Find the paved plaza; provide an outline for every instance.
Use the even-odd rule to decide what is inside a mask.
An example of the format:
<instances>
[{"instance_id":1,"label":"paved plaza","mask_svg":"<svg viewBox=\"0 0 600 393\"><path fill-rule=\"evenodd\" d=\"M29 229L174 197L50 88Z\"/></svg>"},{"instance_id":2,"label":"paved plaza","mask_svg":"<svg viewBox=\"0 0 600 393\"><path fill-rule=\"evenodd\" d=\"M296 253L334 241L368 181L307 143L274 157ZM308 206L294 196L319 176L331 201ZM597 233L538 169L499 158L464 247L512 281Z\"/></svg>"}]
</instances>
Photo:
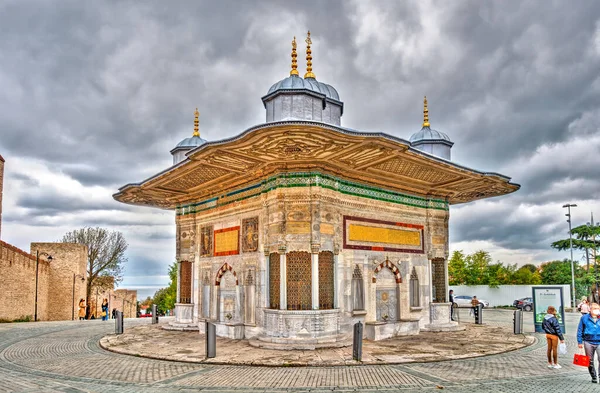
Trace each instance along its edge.
<instances>
[{"instance_id":1,"label":"paved plaza","mask_svg":"<svg viewBox=\"0 0 600 393\"><path fill-rule=\"evenodd\" d=\"M265 367L198 364L157 360L118 354L106 351L98 345L100 338L114 331L114 322L89 321L5 324L0 325L0 392L177 392L200 391L237 392L243 391L272 392L292 391L296 392L403 391L436 391L442 389L452 392L600 392L600 385L591 383L586 369L571 365L572 355L576 349L575 330L579 315L571 314L566 317L568 331L566 335L569 354L562 357L562 370L546 369L545 344L542 335L535 335L538 339L534 345L507 353L476 358L427 363L414 363L398 365L375 365L328 367ZM512 323L512 311L485 310L485 322L491 325L507 326ZM126 320L126 329L137 325L151 323L148 319ZM526 331L531 331L531 313L526 313ZM468 315L463 311L463 319Z\"/></svg>"}]
</instances>

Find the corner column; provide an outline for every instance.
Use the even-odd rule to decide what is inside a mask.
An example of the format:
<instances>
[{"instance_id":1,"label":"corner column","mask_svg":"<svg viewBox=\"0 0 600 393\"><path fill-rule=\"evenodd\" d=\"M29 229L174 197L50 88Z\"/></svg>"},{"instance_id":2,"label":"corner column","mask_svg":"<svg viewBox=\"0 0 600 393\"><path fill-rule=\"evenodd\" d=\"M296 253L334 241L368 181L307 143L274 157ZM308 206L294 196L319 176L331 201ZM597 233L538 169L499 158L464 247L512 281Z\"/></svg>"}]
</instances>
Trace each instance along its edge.
<instances>
[{"instance_id":1,"label":"corner column","mask_svg":"<svg viewBox=\"0 0 600 393\"><path fill-rule=\"evenodd\" d=\"M312 276L311 284L311 288L312 310L319 310L319 256L320 244L311 244L311 278Z\"/></svg>"},{"instance_id":2,"label":"corner column","mask_svg":"<svg viewBox=\"0 0 600 393\"><path fill-rule=\"evenodd\" d=\"M333 266L333 270L334 276L333 280L334 282L334 296L333 300L334 304L333 305L334 309L335 309L339 308L338 303L338 268L339 264L338 260L339 256L339 247L335 246L337 247L334 247Z\"/></svg>"},{"instance_id":3,"label":"corner column","mask_svg":"<svg viewBox=\"0 0 600 393\"><path fill-rule=\"evenodd\" d=\"M279 249L280 259L280 310L287 310L287 286L286 251L286 247L282 245Z\"/></svg>"}]
</instances>

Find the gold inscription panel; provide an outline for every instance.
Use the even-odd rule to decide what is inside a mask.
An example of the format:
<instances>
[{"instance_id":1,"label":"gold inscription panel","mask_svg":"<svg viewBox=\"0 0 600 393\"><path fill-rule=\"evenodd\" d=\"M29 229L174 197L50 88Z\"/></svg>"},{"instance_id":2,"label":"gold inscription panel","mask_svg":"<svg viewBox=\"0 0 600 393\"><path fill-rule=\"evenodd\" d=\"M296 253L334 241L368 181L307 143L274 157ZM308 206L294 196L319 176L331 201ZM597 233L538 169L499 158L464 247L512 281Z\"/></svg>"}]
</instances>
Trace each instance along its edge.
<instances>
[{"instance_id":1,"label":"gold inscription panel","mask_svg":"<svg viewBox=\"0 0 600 393\"><path fill-rule=\"evenodd\" d=\"M239 226L234 228L230 228L223 230L215 231L214 236L214 252L215 256L238 254L239 252Z\"/></svg>"},{"instance_id":2,"label":"gold inscription panel","mask_svg":"<svg viewBox=\"0 0 600 393\"><path fill-rule=\"evenodd\" d=\"M351 241L375 243L382 243L401 246L421 246L421 239L420 232L415 230L397 229L377 227L357 224L349 224L349 240Z\"/></svg>"}]
</instances>

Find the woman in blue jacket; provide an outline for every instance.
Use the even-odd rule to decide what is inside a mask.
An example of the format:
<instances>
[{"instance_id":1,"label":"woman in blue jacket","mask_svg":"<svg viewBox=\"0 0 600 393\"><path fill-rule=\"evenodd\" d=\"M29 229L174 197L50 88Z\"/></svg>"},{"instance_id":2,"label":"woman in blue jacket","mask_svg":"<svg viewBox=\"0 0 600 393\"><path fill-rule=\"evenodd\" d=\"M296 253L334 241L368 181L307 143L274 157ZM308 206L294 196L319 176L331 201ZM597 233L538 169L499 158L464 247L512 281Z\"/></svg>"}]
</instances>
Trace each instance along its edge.
<instances>
[{"instance_id":1,"label":"woman in blue jacket","mask_svg":"<svg viewBox=\"0 0 600 393\"><path fill-rule=\"evenodd\" d=\"M598 383L598 375L594 366L594 358L597 352L600 360L600 325L599 321L600 313L600 305L596 303L592 303L590 306L590 314L583 315L580 320L577 333L577 339L579 348L584 348L586 355L590 358L590 362L588 368L590 374L592 378L592 383Z\"/></svg>"},{"instance_id":2,"label":"woman in blue jacket","mask_svg":"<svg viewBox=\"0 0 600 393\"><path fill-rule=\"evenodd\" d=\"M564 338L557 318L556 317L556 309L552 306L548 306L547 313L542 323L542 327L546 334L548 348L547 349L548 368L558 369L562 368L558 363L558 342L564 343Z\"/></svg>"}]
</instances>

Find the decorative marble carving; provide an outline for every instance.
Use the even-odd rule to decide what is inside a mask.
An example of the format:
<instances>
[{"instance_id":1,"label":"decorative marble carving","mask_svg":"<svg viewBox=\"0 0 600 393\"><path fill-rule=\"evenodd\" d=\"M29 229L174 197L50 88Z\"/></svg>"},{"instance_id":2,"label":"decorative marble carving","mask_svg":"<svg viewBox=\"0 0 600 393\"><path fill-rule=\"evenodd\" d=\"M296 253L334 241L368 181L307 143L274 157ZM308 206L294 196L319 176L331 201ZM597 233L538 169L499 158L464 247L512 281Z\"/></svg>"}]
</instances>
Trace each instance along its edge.
<instances>
[{"instance_id":1,"label":"decorative marble carving","mask_svg":"<svg viewBox=\"0 0 600 393\"><path fill-rule=\"evenodd\" d=\"M258 249L259 231L258 226L259 222L258 217L251 217L253 218L242 219L242 252L256 252Z\"/></svg>"},{"instance_id":2,"label":"decorative marble carving","mask_svg":"<svg viewBox=\"0 0 600 393\"><path fill-rule=\"evenodd\" d=\"M200 232L200 257L208 257L212 256L213 252L213 225L209 226L205 226L201 227Z\"/></svg>"}]
</instances>

